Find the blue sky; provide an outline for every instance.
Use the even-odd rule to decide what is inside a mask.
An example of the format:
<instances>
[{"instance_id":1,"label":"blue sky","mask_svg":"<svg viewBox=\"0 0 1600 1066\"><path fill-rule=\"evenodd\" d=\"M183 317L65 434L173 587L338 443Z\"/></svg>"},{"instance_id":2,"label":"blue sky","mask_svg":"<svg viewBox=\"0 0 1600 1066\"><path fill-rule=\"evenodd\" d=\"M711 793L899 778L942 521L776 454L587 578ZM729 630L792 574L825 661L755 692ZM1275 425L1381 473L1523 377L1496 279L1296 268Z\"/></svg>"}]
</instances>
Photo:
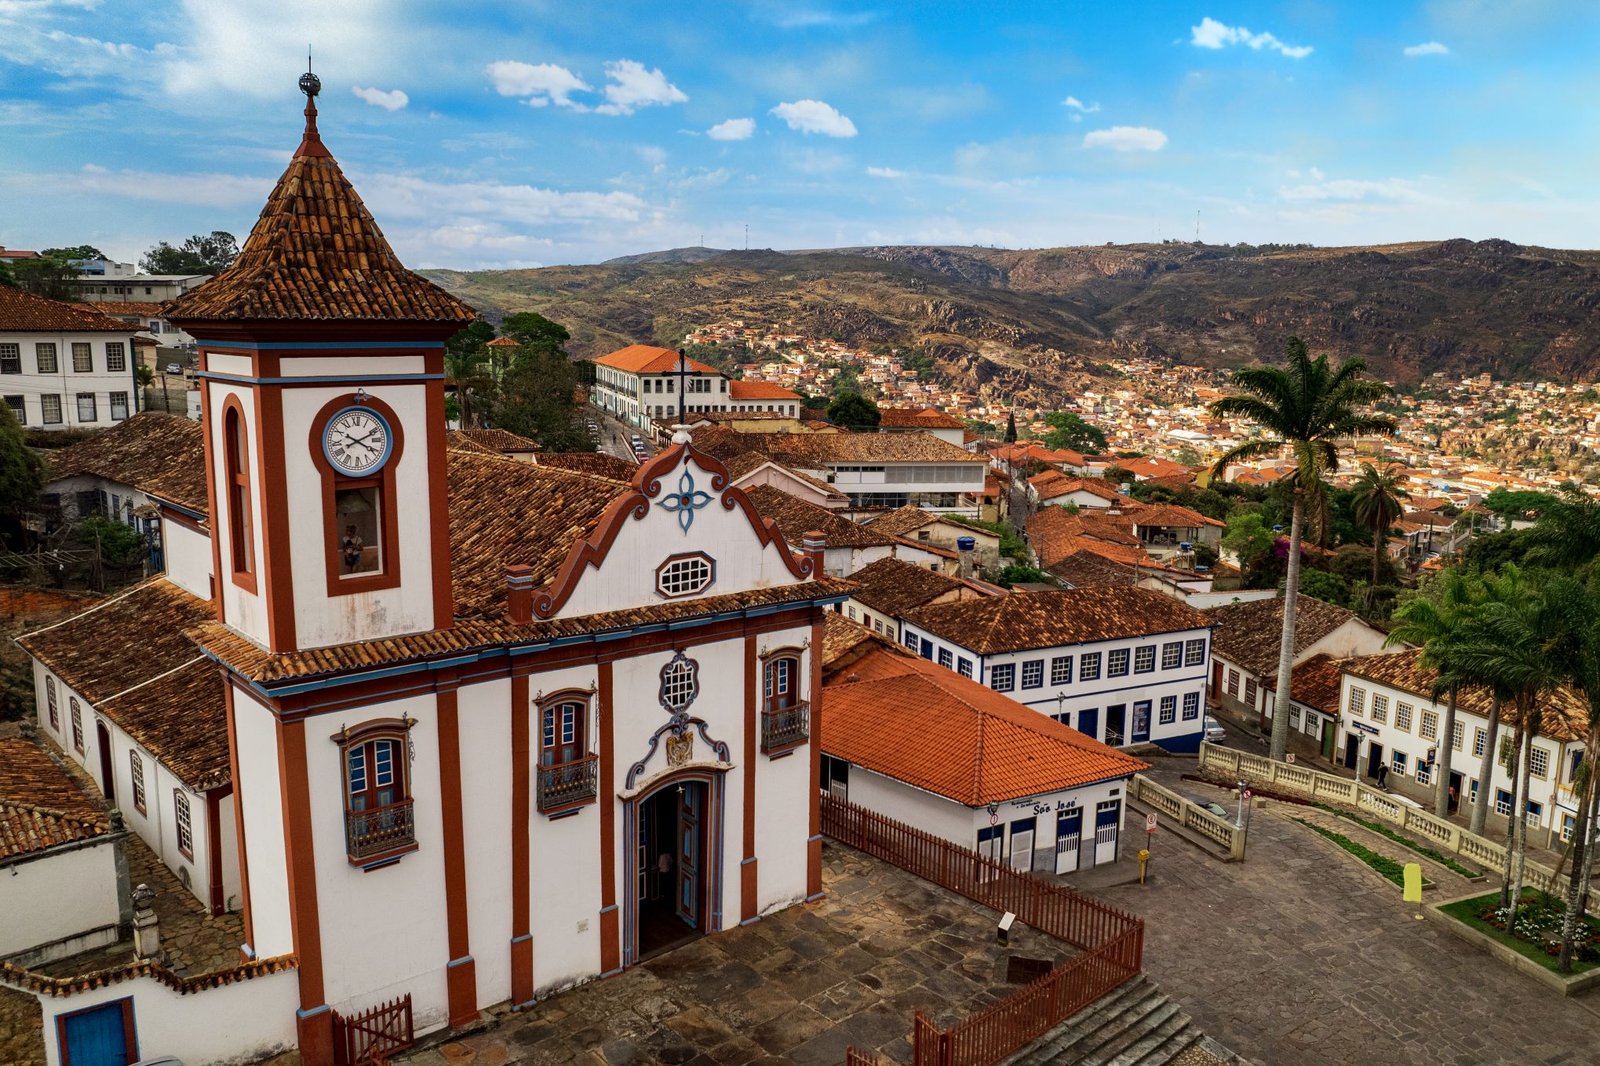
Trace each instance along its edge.
<instances>
[{"instance_id":1,"label":"blue sky","mask_svg":"<svg viewBox=\"0 0 1600 1066\"><path fill-rule=\"evenodd\" d=\"M244 236L298 138L305 45L314 46L324 137L409 264L468 268L572 263L689 244L757 247L798 248L887 243L948 243L1035 247L1195 236L1214 242L1376 243L1467 236L1567 247L1600 247L1600 4L1547 0L1443 0L1378 2L874 3L857 0L452 3L399 0L0 0L0 245L31 248L88 242L129 260L157 241L220 227Z\"/></svg>"}]
</instances>

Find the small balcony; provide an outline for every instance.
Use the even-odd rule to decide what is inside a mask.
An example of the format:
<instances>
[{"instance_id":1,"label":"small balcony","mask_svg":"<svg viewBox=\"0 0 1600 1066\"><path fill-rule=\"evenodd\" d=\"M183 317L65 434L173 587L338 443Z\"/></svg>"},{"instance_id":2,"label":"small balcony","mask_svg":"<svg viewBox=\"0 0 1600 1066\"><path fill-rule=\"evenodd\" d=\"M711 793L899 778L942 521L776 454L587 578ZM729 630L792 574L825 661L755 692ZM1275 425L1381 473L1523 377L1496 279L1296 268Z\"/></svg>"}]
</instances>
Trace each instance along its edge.
<instances>
[{"instance_id":1,"label":"small balcony","mask_svg":"<svg viewBox=\"0 0 1600 1066\"><path fill-rule=\"evenodd\" d=\"M393 804L364 811L347 811L346 818L347 853L351 862L360 865L377 858L402 853L416 848L412 800L407 799Z\"/></svg>"},{"instance_id":2,"label":"small balcony","mask_svg":"<svg viewBox=\"0 0 1600 1066\"><path fill-rule=\"evenodd\" d=\"M788 706L769 708L762 713L761 749L764 754L771 755L784 753L807 742L809 735L809 703L804 700Z\"/></svg>"},{"instance_id":3,"label":"small balcony","mask_svg":"<svg viewBox=\"0 0 1600 1066\"><path fill-rule=\"evenodd\" d=\"M536 800L539 811L547 814L568 810L594 800L597 794L597 755L588 754L569 762L539 766L536 789Z\"/></svg>"}]
</instances>

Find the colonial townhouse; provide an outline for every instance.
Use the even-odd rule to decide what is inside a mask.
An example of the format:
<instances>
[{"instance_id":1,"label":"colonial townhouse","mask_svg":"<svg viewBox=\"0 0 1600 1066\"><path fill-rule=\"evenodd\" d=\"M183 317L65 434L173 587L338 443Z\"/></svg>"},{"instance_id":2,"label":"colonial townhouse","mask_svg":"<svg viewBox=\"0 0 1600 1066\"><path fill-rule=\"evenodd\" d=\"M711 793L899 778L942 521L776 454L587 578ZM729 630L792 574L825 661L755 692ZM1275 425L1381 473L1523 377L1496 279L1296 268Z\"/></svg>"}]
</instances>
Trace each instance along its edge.
<instances>
[{"instance_id":1,"label":"colonial townhouse","mask_svg":"<svg viewBox=\"0 0 1600 1066\"><path fill-rule=\"evenodd\" d=\"M1308 754L1333 764L1338 754L1337 740L1343 661L1325 653L1318 653L1295 664L1292 671L1289 718L1290 748L1300 754ZM1263 697L1268 707L1274 706L1278 677L1274 673L1263 686Z\"/></svg>"},{"instance_id":2,"label":"colonial townhouse","mask_svg":"<svg viewBox=\"0 0 1600 1066\"><path fill-rule=\"evenodd\" d=\"M1195 752L1203 736L1203 705L1212 622L1207 615L1160 593L1141 588L1111 588L1023 593L919 608L900 620L903 646L1115 748L1151 741L1170 751Z\"/></svg>"},{"instance_id":3,"label":"colonial townhouse","mask_svg":"<svg viewBox=\"0 0 1600 1066\"><path fill-rule=\"evenodd\" d=\"M907 563L943 572L955 572L957 560L955 554L934 546L888 535L866 525L851 521L840 513L828 510L770 485L758 484L748 490L748 497L759 513L776 524L786 537L797 541L810 531L820 533L826 543L824 573L836 577L849 577L862 568L882 559L897 558Z\"/></svg>"},{"instance_id":4,"label":"colonial townhouse","mask_svg":"<svg viewBox=\"0 0 1600 1066\"><path fill-rule=\"evenodd\" d=\"M870 524L877 530L898 537L963 553L963 576L972 577L974 567L995 567L1000 564L1000 535L957 516L931 513L911 505L874 518Z\"/></svg>"},{"instance_id":5,"label":"colonial townhouse","mask_svg":"<svg viewBox=\"0 0 1600 1066\"><path fill-rule=\"evenodd\" d=\"M999 586L940 574L934 570L895 558L883 558L853 572L849 578L857 585L843 608L845 617L892 641L900 640L900 619L914 610L928 605L1006 594Z\"/></svg>"},{"instance_id":6,"label":"colonial townhouse","mask_svg":"<svg viewBox=\"0 0 1600 1066\"><path fill-rule=\"evenodd\" d=\"M1013 699L895 648L856 626L856 639L834 631L852 624L831 617L828 624L828 659L824 666L823 781L830 795L978 851L1017 870L1064 874L1115 862L1119 855L1127 789L1132 776L1150 765L1025 707Z\"/></svg>"},{"instance_id":7,"label":"colonial townhouse","mask_svg":"<svg viewBox=\"0 0 1600 1066\"><path fill-rule=\"evenodd\" d=\"M0 398L23 426L53 430L106 427L128 418L138 409L133 340L137 330L129 324L107 317L85 306L51 300L10 286L0 286Z\"/></svg>"},{"instance_id":8,"label":"colonial townhouse","mask_svg":"<svg viewBox=\"0 0 1600 1066\"><path fill-rule=\"evenodd\" d=\"M918 409L893 407L880 407L879 433L912 432L925 432L946 442L958 446L965 446L965 423L959 419L933 408Z\"/></svg>"},{"instance_id":9,"label":"colonial townhouse","mask_svg":"<svg viewBox=\"0 0 1600 1066\"><path fill-rule=\"evenodd\" d=\"M797 393L774 384L731 379L713 367L672 350L648 345L633 345L594 359L596 376L593 402L629 425L646 429L653 420L676 419L681 410L684 415L726 413L757 414L792 420L800 416L801 400Z\"/></svg>"},{"instance_id":10,"label":"colonial townhouse","mask_svg":"<svg viewBox=\"0 0 1600 1066\"><path fill-rule=\"evenodd\" d=\"M824 615L850 588L823 575L823 543L811 538L799 553L685 434L626 481L515 460L477 446L452 446L445 428L443 346L476 312L403 266L319 136L311 74L304 136L233 266L169 306L169 317L199 339L206 516L197 560L64 622L28 635L43 728L211 907L240 910L239 965L189 985L154 963L133 962L60 984L0 969L0 983L37 996L48 1065L175 1056L193 1062L250 1060L291 1045L308 1066L331 1065L344 1020L399 1001L388 1017L401 1041L576 982L618 972L683 941L733 927L821 893L820 752L812 740Z\"/></svg>"},{"instance_id":11,"label":"colonial townhouse","mask_svg":"<svg viewBox=\"0 0 1600 1066\"><path fill-rule=\"evenodd\" d=\"M1066 475L1052 469L1036 475L1028 480L1030 498L1040 506L1068 506L1099 509L1131 506L1135 501L1124 495L1116 486L1102 478L1089 478Z\"/></svg>"},{"instance_id":12,"label":"colonial townhouse","mask_svg":"<svg viewBox=\"0 0 1600 1066\"><path fill-rule=\"evenodd\" d=\"M924 432L891 433L817 433L769 435L764 450L775 459L823 480L850 497L848 517L859 518L909 505L976 518L983 506L986 464L983 458Z\"/></svg>"},{"instance_id":13,"label":"colonial townhouse","mask_svg":"<svg viewBox=\"0 0 1600 1066\"><path fill-rule=\"evenodd\" d=\"M1269 732L1273 703L1262 696L1265 685L1278 672L1283 603L1281 596L1215 606L1207 612L1216 628L1210 690L1211 698L1225 711L1264 732ZM1322 653L1338 659L1383 651L1386 635L1347 609L1301 594L1297 603L1295 649L1292 662L1298 665ZM1318 748L1327 743L1325 737L1317 738Z\"/></svg>"},{"instance_id":14,"label":"colonial townhouse","mask_svg":"<svg viewBox=\"0 0 1600 1066\"><path fill-rule=\"evenodd\" d=\"M844 510L850 504L847 496L822 480L784 466L759 451L750 451L735 455L725 461L732 484L748 490L761 485L769 486L814 505L832 511Z\"/></svg>"},{"instance_id":15,"label":"colonial townhouse","mask_svg":"<svg viewBox=\"0 0 1600 1066\"><path fill-rule=\"evenodd\" d=\"M1224 523L1183 506L1174 504L1136 506L1126 509L1124 514L1141 546L1156 559L1163 560L1184 555L1192 556L1195 546L1203 544L1214 549L1218 547Z\"/></svg>"},{"instance_id":16,"label":"colonial townhouse","mask_svg":"<svg viewBox=\"0 0 1600 1066\"><path fill-rule=\"evenodd\" d=\"M1420 648L1350 659L1342 665L1339 762L1373 781L1384 771L1385 787L1431 805L1440 744L1451 744L1450 807L1486 802L1489 834L1505 833L1508 818L1515 814L1525 818L1531 830L1529 839L1553 848L1570 839L1576 817L1575 780L1584 759L1585 700L1566 688L1546 697L1532 749L1530 787L1526 806L1518 812L1513 782L1505 767L1513 736L1512 711L1503 708L1490 781L1482 781L1481 762L1487 743L1491 698L1478 688L1458 693L1456 720L1452 737L1443 736L1444 698L1434 699L1438 673L1422 664Z\"/></svg>"}]
</instances>

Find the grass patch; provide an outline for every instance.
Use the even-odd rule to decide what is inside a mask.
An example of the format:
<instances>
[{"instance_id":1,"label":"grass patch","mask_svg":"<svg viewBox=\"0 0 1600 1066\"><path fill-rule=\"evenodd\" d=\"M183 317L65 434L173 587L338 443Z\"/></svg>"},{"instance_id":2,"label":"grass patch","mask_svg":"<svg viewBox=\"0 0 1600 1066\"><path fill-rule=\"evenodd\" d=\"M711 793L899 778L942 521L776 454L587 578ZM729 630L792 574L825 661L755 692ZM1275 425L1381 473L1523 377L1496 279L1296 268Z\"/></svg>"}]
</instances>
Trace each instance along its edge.
<instances>
[{"instance_id":1,"label":"grass patch","mask_svg":"<svg viewBox=\"0 0 1600 1066\"><path fill-rule=\"evenodd\" d=\"M1397 885L1403 886L1404 876L1404 868L1401 863L1375 852L1361 844L1343 835L1298 818L1295 821L1333 842Z\"/></svg>"},{"instance_id":2,"label":"grass patch","mask_svg":"<svg viewBox=\"0 0 1600 1066\"><path fill-rule=\"evenodd\" d=\"M1525 915L1519 910L1518 928L1540 938L1536 941L1522 935L1515 935L1491 921L1499 902L1499 892L1457 901L1438 908L1442 913L1499 942L1556 973L1558 943L1553 940L1559 933L1559 918L1564 907L1563 901L1532 889L1525 889L1520 907L1532 913ZM1600 939L1600 920L1585 915L1582 925L1587 927L1589 936L1586 943L1581 925L1579 933L1580 948L1575 956L1571 973L1576 974L1600 968L1600 949L1595 946ZM1529 930L1530 926L1551 926L1543 934Z\"/></svg>"},{"instance_id":3,"label":"grass patch","mask_svg":"<svg viewBox=\"0 0 1600 1066\"><path fill-rule=\"evenodd\" d=\"M1418 843L1399 833L1383 823L1362 818L1355 814L1345 810L1324 804L1316 804L1322 809L1353 822L1372 832L1376 833L1465 877L1470 878L1480 876L1480 872L1472 869L1449 857L1429 846Z\"/></svg>"}]
</instances>

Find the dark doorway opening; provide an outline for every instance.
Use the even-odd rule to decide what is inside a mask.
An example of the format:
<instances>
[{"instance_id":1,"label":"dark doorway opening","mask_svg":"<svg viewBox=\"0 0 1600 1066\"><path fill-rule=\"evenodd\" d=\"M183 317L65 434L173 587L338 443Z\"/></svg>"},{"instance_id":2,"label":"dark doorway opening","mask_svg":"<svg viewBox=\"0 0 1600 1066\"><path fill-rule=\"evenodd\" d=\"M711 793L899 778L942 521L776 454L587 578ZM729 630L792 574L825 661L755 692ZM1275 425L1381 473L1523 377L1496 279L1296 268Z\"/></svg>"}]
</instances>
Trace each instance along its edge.
<instances>
[{"instance_id":1,"label":"dark doorway opening","mask_svg":"<svg viewBox=\"0 0 1600 1066\"><path fill-rule=\"evenodd\" d=\"M1126 705L1111 705L1106 708L1107 715L1106 734L1105 742L1108 746L1119 747L1125 744L1125 727Z\"/></svg>"},{"instance_id":2,"label":"dark doorway opening","mask_svg":"<svg viewBox=\"0 0 1600 1066\"><path fill-rule=\"evenodd\" d=\"M1345 749L1344 765L1348 768L1354 770L1358 768L1358 758L1360 743L1360 735L1355 733L1347 733Z\"/></svg>"},{"instance_id":3,"label":"dark doorway opening","mask_svg":"<svg viewBox=\"0 0 1600 1066\"><path fill-rule=\"evenodd\" d=\"M1463 785L1463 774L1452 771L1449 778L1448 805L1448 813L1455 814L1459 811L1460 796Z\"/></svg>"},{"instance_id":4,"label":"dark doorway opening","mask_svg":"<svg viewBox=\"0 0 1600 1066\"><path fill-rule=\"evenodd\" d=\"M1384 747L1374 742L1369 742L1368 749L1367 775L1375 780L1380 779L1380 773L1384 766Z\"/></svg>"},{"instance_id":5,"label":"dark doorway opening","mask_svg":"<svg viewBox=\"0 0 1600 1066\"><path fill-rule=\"evenodd\" d=\"M110 736L106 724L96 721L96 737L101 769L101 781L105 799L115 802L113 763Z\"/></svg>"},{"instance_id":6,"label":"dark doorway opening","mask_svg":"<svg viewBox=\"0 0 1600 1066\"><path fill-rule=\"evenodd\" d=\"M657 791L640 804L638 849L640 876L638 907L639 956L640 960L680 945L701 935L707 928L705 851L706 785L702 782L686 782Z\"/></svg>"}]
</instances>

